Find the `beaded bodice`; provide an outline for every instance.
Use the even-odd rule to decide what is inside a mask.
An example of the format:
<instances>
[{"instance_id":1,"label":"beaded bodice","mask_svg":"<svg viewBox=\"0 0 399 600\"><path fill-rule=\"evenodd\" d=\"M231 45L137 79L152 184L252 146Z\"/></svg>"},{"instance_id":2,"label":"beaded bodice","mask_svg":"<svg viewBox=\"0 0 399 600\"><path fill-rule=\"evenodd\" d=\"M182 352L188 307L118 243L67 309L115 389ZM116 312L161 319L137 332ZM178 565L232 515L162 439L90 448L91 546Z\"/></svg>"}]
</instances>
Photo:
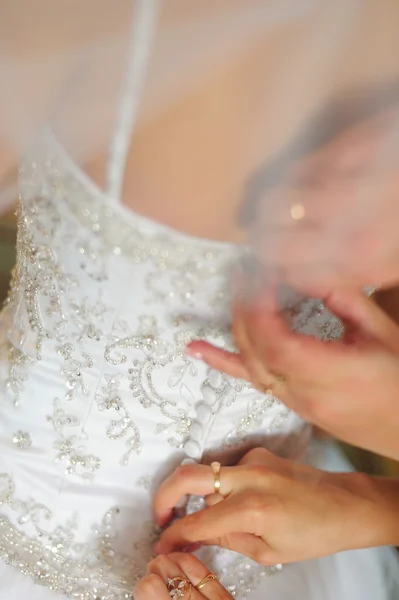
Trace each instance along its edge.
<instances>
[{"instance_id":1,"label":"beaded bodice","mask_svg":"<svg viewBox=\"0 0 399 600\"><path fill-rule=\"evenodd\" d=\"M266 444L286 453L299 451L307 428L276 399L256 392L251 386L208 369L185 353L187 341L202 337L229 348L229 279L232 265L241 251L238 247L190 238L137 216L110 201L71 164L60 148L45 141L34 148L21 167L18 218L17 260L10 294L1 318L1 334L5 351L1 361L2 381L0 432L0 555L36 581L73 598L115 600L129 598L134 580L143 574L156 534L152 521L151 496L156 485L183 460L210 460L216 457L231 464L250 446ZM230 553L218 555L211 550L205 560L213 562L228 589L242 598L259 577L273 572ZM335 326L317 303L308 303L295 311L296 323L328 334Z\"/></svg>"}]
</instances>

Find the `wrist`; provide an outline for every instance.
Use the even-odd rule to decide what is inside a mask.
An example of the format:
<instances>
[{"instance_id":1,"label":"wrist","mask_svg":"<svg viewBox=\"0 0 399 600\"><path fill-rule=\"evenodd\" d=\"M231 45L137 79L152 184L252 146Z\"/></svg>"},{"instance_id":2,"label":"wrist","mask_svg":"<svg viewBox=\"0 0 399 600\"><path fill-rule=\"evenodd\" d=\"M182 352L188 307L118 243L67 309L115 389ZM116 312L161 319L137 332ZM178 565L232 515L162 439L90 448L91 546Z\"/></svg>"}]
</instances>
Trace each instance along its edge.
<instances>
[{"instance_id":1,"label":"wrist","mask_svg":"<svg viewBox=\"0 0 399 600\"><path fill-rule=\"evenodd\" d=\"M399 546L399 478L394 478L372 477L372 483L375 513L375 518L380 520L379 536L380 535L379 545L392 545Z\"/></svg>"},{"instance_id":2,"label":"wrist","mask_svg":"<svg viewBox=\"0 0 399 600\"><path fill-rule=\"evenodd\" d=\"M347 545L344 550L391 545L399 546L399 478L375 477L360 473L329 473L328 477L333 485L345 490L349 495L346 499L349 503L345 510L349 509L352 515L349 522L354 524L346 532Z\"/></svg>"},{"instance_id":3,"label":"wrist","mask_svg":"<svg viewBox=\"0 0 399 600\"><path fill-rule=\"evenodd\" d=\"M374 547L372 546L399 545L399 478L377 477L369 476L361 474L353 474L356 479L354 492L357 496L364 511L359 514L363 514L364 518L359 524L363 529L367 542L365 546Z\"/></svg>"}]
</instances>

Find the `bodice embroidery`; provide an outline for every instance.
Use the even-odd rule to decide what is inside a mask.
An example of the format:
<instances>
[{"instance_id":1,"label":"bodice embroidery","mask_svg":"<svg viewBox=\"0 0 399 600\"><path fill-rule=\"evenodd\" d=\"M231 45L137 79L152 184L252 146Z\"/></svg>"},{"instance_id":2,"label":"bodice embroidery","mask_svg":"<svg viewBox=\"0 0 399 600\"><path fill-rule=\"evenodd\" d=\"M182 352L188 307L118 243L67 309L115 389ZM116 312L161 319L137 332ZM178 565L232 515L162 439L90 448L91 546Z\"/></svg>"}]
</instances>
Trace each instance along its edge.
<instances>
[{"instance_id":1,"label":"bodice embroidery","mask_svg":"<svg viewBox=\"0 0 399 600\"><path fill-rule=\"evenodd\" d=\"M102 516L90 535L80 533L80 522L92 516L71 509L66 519L43 501L19 492L19 473L1 472L0 556L39 583L77 600L119 600L130 598L133 582L144 573L155 535L152 524L141 523L129 552L119 550L119 538L123 533L123 508L111 500L124 485L122 506L128 505L132 492L143 495L147 504L164 457L175 462L186 456L195 461L213 450L228 452L249 442L253 435L289 434L288 419L293 416L276 398L262 395L247 384L210 370L184 353L188 341L202 337L232 349L229 327L229 280L232 266L241 252L237 247L192 239L115 208L110 208L101 194L71 171L63 154L47 144L41 144L28 156L20 172L21 201L18 210L17 260L10 293L1 320L8 350L8 390L2 403L13 425L29 409L32 421L27 425L1 429L4 462L11 448L22 457L45 456L46 468L53 472L55 496L67 494L68 486L86 485L85 490L104 489L103 473L113 475L105 490ZM273 574L277 569L260 567L243 558L230 556L220 574L222 582L240 599L263 577ZM337 325L316 301L289 309L298 327L321 335L336 336ZM210 563L221 554L211 551ZM37 402L37 411L32 412L31 402ZM152 450L155 443L162 457ZM128 487L125 482L135 472Z\"/></svg>"}]
</instances>

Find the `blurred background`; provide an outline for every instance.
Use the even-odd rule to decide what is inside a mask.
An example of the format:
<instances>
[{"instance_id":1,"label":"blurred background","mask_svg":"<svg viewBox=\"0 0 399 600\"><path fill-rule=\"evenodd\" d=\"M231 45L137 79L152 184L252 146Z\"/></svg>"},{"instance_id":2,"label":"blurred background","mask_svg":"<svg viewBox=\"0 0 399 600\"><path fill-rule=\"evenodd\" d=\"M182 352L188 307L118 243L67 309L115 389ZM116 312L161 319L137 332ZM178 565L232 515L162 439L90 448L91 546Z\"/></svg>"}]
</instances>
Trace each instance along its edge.
<instances>
[{"instance_id":1,"label":"blurred background","mask_svg":"<svg viewBox=\"0 0 399 600\"><path fill-rule=\"evenodd\" d=\"M10 209L8 213L0 217L0 306L6 297L8 290L11 272L15 262L16 229L15 208L15 203L11 200L10 205ZM344 446L345 452L357 469L371 474L388 475L399 475L399 464L349 446ZM399 292L393 301L398 302L399 309ZM0 194L2 189L4 190L7 186L0 186ZM381 303L384 304L383 298Z\"/></svg>"}]
</instances>

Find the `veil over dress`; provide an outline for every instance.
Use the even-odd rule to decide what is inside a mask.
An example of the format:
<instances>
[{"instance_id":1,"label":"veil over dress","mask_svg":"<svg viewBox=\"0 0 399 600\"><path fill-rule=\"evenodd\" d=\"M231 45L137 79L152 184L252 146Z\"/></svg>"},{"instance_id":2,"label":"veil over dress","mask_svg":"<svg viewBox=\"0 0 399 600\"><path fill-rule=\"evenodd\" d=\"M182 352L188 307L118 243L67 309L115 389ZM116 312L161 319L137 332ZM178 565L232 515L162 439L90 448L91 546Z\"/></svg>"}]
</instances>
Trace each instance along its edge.
<instances>
[{"instance_id":1,"label":"veil over dress","mask_svg":"<svg viewBox=\"0 0 399 600\"><path fill-rule=\"evenodd\" d=\"M163 478L184 461L234 463L248 448L263 445L284 456L303 456L309 446L308 459L322 469L347 469L346 463L332 446L311 444L311 428L274 397L261 394L251 386L210 369L184 352L188 341L199 337L229 348L233 345L229 329L230 281L232 270L246 249L238 245L193 237L137 214L119 201L138 92L148 56L134 42L108 169L109 192L102 191L73 160L51 130L46 129L32 142L20 165L19 184L17 259L8 300L1 314L0 523L0 595L8 600L65 600L130 600L135 580L143 576L158 534L152 520L152 494ZM393 600L399 597L398 563L390 548L355 551L289 566L263 567L240 555L212 547L198 554L236 599L313 600ZM286 309L296 329L326 338L339 336L340 326L317 300L294 302L287 296ZM143 0L138 18L141 25L135 39L144 40L153 33L155 1ZM202 498L190 498L186 510L199 510Z\"/></svg>"}]
</instances>

